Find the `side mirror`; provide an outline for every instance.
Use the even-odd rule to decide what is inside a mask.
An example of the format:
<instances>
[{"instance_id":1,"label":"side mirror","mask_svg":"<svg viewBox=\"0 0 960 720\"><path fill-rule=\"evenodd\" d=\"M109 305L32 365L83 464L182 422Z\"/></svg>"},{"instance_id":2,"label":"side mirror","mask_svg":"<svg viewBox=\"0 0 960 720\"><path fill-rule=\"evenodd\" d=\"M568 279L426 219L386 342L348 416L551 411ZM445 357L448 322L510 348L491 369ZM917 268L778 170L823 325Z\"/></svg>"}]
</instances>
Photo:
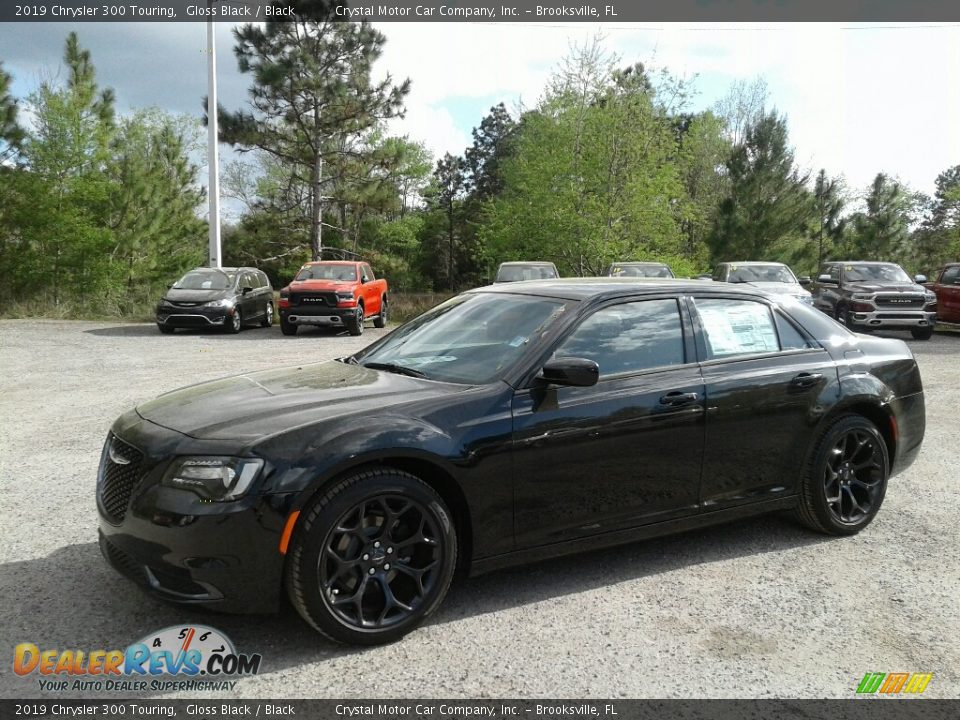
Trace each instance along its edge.
<instances>
[{"instance_id":1,"label":"side mirror","mask_svg":"<svg viewBox=\"0 0 960 720\"><path fill-rule=\"evenodd\" d=\"M914 282L918 284L922 284L927 282L928 281L927 276L920 274L918 274L914 276Z\"/></svg>"},{"instance_id":2,"label":"side mirror","mask_svg":"<svg viewBox=\"0 0 960 720\"><path fill-rule=\"evenodd\" d=\"M798 281L800 285L805 287L811 285L812 283L810 276L803 275L805 276L799 276Z\"/></svg>"},{"instance_id":3,"label":"side mirror","mask_svg":"<svg viewBox=\"0 0 960 720\"><path fill-rule=\"evenodd\" d=\"M368 283L370 281L368 277L364 275L365 276L361 276L361 283L364 284Z\"/></svg>"},{"instance_id":4,"label":"side mirror","mask_svg":"<svg viewBox=\"0 0 960 720\"><path fill-rule=\"evenodd\" d=\"M817 277L817 282L823 284L837 284L835 280L833 280L829 274L822 274Z\"/></svg>"},{"instance_id":5,"label":"side mirror","mask_svg":"<svg viewBox=\"0 0 960 720\"><path fill-rule=\"evenodd\" d=\"M555 385L585 387L594 385L598 382L599 374L599 367L597 363L588 359L572 357L550 359L543 367L541 373L541 378L547 382Z\"/></svg>"}]
</instances>

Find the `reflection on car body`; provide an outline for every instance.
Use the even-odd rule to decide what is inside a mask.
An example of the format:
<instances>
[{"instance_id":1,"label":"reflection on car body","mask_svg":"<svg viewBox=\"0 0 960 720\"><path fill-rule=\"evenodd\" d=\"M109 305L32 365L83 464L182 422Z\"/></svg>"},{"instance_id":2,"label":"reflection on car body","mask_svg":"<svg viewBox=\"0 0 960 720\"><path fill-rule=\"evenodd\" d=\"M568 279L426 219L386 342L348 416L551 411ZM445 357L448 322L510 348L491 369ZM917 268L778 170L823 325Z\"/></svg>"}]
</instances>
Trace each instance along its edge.
<instances>
[{"instance_id":1,"label":"reflection on car body","mask_svg":"<svg viewBox=\"0 0 960 720\"><path fill-rule=\"evenodd\" d=\"M337 641L366 644L393 641L411 630L439 605L457 568L474 573L776 510L793 510L804 524L821 532L848 536L869 525L882 504L888 478L912 464L924 435L924 399L917 365L903 341L857 336L805 304L744 285L684 281L593 278L496 285L460 294L346 359L237 376L168 393L119 417L107 438L97 484L101 545L110 563L163 598L241 612L274 609L283 590L309 625ZM117 466L110 458L118 452L129 463Z\"/></svg>"}]
</instances>

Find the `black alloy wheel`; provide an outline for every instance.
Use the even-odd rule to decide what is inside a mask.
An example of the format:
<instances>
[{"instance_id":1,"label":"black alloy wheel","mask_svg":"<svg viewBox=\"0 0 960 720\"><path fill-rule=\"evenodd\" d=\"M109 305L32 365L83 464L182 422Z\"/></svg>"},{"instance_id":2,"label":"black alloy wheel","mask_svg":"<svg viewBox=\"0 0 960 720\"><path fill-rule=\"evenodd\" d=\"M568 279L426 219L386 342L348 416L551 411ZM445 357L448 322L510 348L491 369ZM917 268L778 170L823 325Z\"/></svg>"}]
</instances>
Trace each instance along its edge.
<instances>
[{"instance_id":1,"label":"black alloy wheel","mask_svg":"<svg viewBox=\"0 0 960 720\"><path fill-rule=\"evenodd\" d=\"M358 303L354 316L347 320L347 328L350 335L355 336L361 335L363 331L365 318L363 305Z\"/></svg>"},{"instance_id":2,"label":"black alloy wheel","mask_svg":"<svg viewBox=\"0 0 960 720\"><path fill-rule=\"evenodd\" d=\"M264 317L261 321L261 327L268 328L272 326L274 321L274 307L272 302L268 301L265 307Z\"/></svg>"},{"instance_id":3,"label":"black alloy wheel","mask_svg":"<svg viewBox=\"0 0 960 720\"><path fill-rule=\"evenodd\" d=\"M429 486L411 475L385 468L360 473L341 481L310 509L295 535L287 567L287 588L295 608L315 628L335 641L368 645L392 642L409 632L439 605L448 589L455 568L457 547L455 531L444 503Z\"/></svg>"},{"instance_id":4,"label":"black alloy wheel","mask_svg":"<svg viewBox=\"0 0 960 720\"><path fill-rule=\"evenodd\" d=\"M883 502L889 473L889 458L887 446L875 425L862 416L850 415L841 418L828 428L821 438L810 462L804 479L798 510L799 519L809 527L829 534L850 535L859 532L873 520Z\"/></svg>"}]
</instances>

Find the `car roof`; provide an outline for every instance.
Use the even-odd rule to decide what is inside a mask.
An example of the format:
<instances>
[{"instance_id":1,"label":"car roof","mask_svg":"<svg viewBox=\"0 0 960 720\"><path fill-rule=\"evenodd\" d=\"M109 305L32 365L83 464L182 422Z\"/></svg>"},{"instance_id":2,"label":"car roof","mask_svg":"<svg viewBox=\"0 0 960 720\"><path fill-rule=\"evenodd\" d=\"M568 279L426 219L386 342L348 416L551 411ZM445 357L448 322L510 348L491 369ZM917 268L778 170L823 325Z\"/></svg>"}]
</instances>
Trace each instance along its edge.
<instances>
[{"instance_id":1,"label":"car roof","mask_svg":"<svg viewBox=\"0 0 960 720\"><path fill-rule=\"evenodd\" d=\"M669 266L665 263L654 261L624 261L618 262L611 263L612 266L648 266L667 267Z\"/></svg>"},{"instance_id":2,"label":"car roof","mask_svg":"<svg viewBox=\"0 0 960 720\"><path fill-rule=\"evenodd\" d=\"M507 266L553 266L555 263L548 261L510 261L501 263L500 267Z\"/></svg>"},{"instance_id":3,"label":"car roof","mask_svg":"<svg viewBox=\"0 0 960 720\"><path fill-rule=\"evenodd\" d=\"M897 263L890 261L874 261L852 260L832 260L828 261L825 261L824 264L848 264L871 265L898 265Z\"/></svg>"},{"instance_id":4,"label":"car roof","mask_svg":"<svg viewBox=\"0 0 960 720\"><path fill-rule=\"evenodd\" d=\"M698 280L669 278L583 277L521 281L487 286L469 291L509 294L519 294L566 299L580 300L666 292L731 293L761 297L769 297L767 293L755 287L741 284L715 283L706 284Z\"/></svg>"},{"instance_id":5,"label":"car roof","mask_svg":"<svg viewBox=\"0 0 960 720\"><path fill-rule=\"evenodd\" d=\"M309 266L324 264L349 265L355 265L360 263L364 263L367 261L358 260L354 261L342 260L321 260L319 261L309 261L303 264L306 265L311 265Z\"/></svg>"},{"instance_id":6,"label":"car roof","mask_svg":"<svg viewBox=\"0 0 960 720\"><path fill-rule=\"evenodd\" d=\"M788 267L785 263L774 261L728 261L719 264L722 265L752 266L764 265L775 265Z\"/></svg>"}]
</instances>

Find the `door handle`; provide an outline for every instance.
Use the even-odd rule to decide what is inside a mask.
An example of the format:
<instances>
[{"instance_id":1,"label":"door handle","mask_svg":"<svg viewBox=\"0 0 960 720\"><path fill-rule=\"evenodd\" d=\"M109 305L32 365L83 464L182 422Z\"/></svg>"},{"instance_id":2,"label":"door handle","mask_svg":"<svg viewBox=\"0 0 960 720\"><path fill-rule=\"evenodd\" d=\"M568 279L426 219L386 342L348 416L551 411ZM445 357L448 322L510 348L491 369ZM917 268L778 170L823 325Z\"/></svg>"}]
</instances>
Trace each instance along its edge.
<instances>
[{"instance_id":1,"label":"door handle","mask_svg":"<svg viewBox=\"0 0 960 720\"><path fill-rule=\"evenodd\" d=\"M677 406L689 404L697 401L699 397L697 393L693 392L672 391L659 398L660 405L673 406Z\"/></svg>"},{"instance_id":2,"label":"door handle","mask_svg":"<svg viewBox=\"0 0 960 720\"><path fill-rule=\"evenodd\" d=\"M790 387L801 388L809 388L819 383L823 376L818 373L808 373L804 372L795 376L790 382Z\"/></svg>"}]
</instances>

